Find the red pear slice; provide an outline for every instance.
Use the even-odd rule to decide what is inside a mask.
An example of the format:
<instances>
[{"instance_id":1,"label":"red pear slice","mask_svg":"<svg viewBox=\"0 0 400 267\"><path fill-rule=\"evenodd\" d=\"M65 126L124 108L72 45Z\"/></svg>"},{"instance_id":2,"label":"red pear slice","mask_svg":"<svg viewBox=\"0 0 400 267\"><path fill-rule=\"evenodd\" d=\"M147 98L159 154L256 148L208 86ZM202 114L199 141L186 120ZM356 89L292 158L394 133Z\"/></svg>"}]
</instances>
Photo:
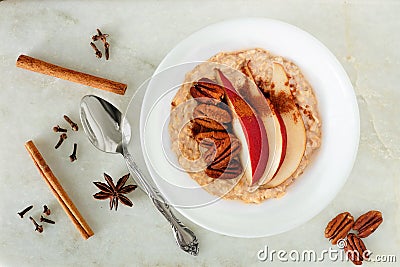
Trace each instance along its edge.
<instances>
[{"instance_id":1,"label":"red pear slice","mask_svg":"<svg viewBox=\"0 0 400 267\"><path fill-rule=\"evenodd\" d=\"M260 185L268 183L276 173L280 165L282 164L284 156L286 152L286 130L282 119L279 114L276 113L274 108L269 99L265 98L263 94L256 84L255 80L249 65L250 61L247 61L242 67L242 72L249 78L248 82L249 82L248 86L244 88L247 92L242 92L239 90L242 96L245 95L246 100L248 100L250 105L255 109L263 122L266 129L267 136L269 143L269 155L265 173L259 182Z\"/></svg>"},{"instance_id":2,"label":"red pear slice","mask_svg":"<svg viewBox=\"0 0 400 267\"><path fill-rule=\"evenodd\" d=\"M282 65L278 63L273 63L273 73L271 85L274 85L272 93L275 96L279 97L285 101L285 108L275 106L281 117L285 126L287 135L287 143L286 154L278 171L271 181L266 184L268 188L275 187L282 183L291 176L298 167L304 154L306 146L306 132L303 120L292 95L290 89L287 75ZM272 95L270 99L274 99Z\"/></svg>"},{"instance_id":3,"label":"red pear slice","mask_svg":"<svg viewBox=\"0 0 400 267\"><path fill-rule=\"evenodd\" d=\"M243 150L247 150L250 157L249 161L250 165L249 169L246 165L245 172L251 169L251 174L248 179L251 186L257 184L262 177L265 171L267 165L269 153L268 148L268 141L266 131L264 125L258 116L248 103L242 98L229 80L221 71L217 69L217 78L220 84L225 88L228 104L235 114L234 118L232 122L233 126L236 131L238 138L242 140L240 137L244 135L246 142L243 146ZM237 121L239 121L241 127L238 127Z\"/></svg>"}]
</instances>

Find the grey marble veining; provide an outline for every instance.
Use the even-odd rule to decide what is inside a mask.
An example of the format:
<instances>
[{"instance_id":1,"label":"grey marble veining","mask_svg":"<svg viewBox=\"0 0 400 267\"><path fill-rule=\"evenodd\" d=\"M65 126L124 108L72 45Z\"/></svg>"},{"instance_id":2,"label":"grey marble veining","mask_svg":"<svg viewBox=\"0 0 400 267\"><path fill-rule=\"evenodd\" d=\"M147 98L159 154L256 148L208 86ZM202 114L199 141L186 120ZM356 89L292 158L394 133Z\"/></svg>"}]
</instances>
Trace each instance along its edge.
<instances>
[{"instance_id":1,"label":"grey marble veining","mask_svg":"<svg viewBox=\"0 0 400 267\"><path fill-rule=\"evenodd\" d=\"M270 249L297 250L312 249L318 251L331 247L322 234L326 224L333 215L346 210L357 216L371 209L381 210L385 221L376 232L365 240L367 247L377 254L397 254L397 265L400 260L398 249L400 245L400 185L399 181L400 151L400 92L397 79L400 75L399 30L400 2L395 0L337 1L298 0L278 1L129 1L0 1L0 126L1 132L0 185L0 266L194 266L278 266L279 260L260 262L256 253L267 245ZM66 113L78 121L79 102L82 96L93 93L106 98L123 110L127 107L130 98L143 81L150 76L164 56L181 40L191 33L205 26L221 20L243 16L257 16L283 20L306 30L323 42L336 56L346 69L356 92L361 117L361 139L356 163L346 184L333 202L322 212L306 224L288 232L273 237L253 239L239 239L215 234L184 220L198 235L201 244L199 257L195 258L184 254L174 244L169 225L154 211L146 196L138 190L129 195L135 204L133 208L122 207L116 212L108 210L108 201L94 201L91 196L98 191L91 182L102 180L102 173L107 172L116 179L128 172L120 155L102 154L92 146L82 132L70 133L66 143L56 151L52 148L59 137L50 130L56 124L66 125L61 116ZM129 87L124 97L15 68L15 61L20 53L26 54L68 67L128 83ZM24 142L32 138L96 234L86 242L81 238L37 172L24 148ZM31 204L35 205L30 215L38 218L45 203L51 208L56 225L45 225L44 234L35 233L29 219L20 219L16 213ZM90 38L98 27L110 35L111 61L98 60L89 46ZM68 158L74 142L78 142L78 161L71 164ZM323 264L332 266L347 265L326 260ZM305 262L304 266L318 266L322 264ZM290 261L287 265L300 266Z\"/></svg>"}]
</instances>

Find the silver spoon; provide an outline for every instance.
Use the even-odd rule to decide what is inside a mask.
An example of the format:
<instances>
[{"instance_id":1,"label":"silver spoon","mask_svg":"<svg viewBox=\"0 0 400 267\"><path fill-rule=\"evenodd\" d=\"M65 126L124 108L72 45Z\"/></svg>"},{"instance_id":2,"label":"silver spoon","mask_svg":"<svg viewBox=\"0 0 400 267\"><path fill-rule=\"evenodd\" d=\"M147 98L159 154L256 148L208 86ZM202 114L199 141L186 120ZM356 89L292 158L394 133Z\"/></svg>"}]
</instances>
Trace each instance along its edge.
<instances>
[{"instance_id":1,"label":"silver spoon","mask_svg":"<svg viewBox=\"0 0 400 267\"><path fill-rule=\"evenodd\" d=\"M147 194L156 208L158 209L171 225L177 242L181 249L190 254L196 256L198 253L198 241L194 233L176 218L171 209L162 196L148 181L144 176L136 164L124 145L129 142L131 129L128 121L124 120L121 112L113 105L102 98L92 95L88 95L82 98L80 108L80 117L85 133L93 145L103 152L112 153L119 153L123 155L128 167L129 171L136 176L136 181ZM122 128L124 128L125 135L123 143Z\"/></svg>"}]
</instances>

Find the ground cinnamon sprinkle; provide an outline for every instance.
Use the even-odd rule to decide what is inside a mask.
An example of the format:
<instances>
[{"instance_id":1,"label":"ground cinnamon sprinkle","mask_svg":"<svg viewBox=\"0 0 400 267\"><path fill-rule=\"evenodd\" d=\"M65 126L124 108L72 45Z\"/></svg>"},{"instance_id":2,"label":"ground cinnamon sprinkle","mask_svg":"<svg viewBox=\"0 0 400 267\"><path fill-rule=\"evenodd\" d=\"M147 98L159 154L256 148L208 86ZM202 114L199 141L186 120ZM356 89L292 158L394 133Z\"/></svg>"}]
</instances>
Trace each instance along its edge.
<instances>
[{"instance_id":1,"label":"ground cinnamon sprinkle","mask_svg":"<svg viewBox=\"0 0 400 267\"><path fill-rule=\"evenodd\" d=\"M240 96L235 93L236 94L234 98L230 100L234 103L232 103L235 108L235 110L239 117L250 117L254 116L254 113L250 107Z\"/></svg>"},{"instance_id":2,"label":"ground cinnamon sprinkle","mask_svg":"<svg viewBox=\"0 0 400 267\"><path fill-rule=\"evenodd\" d=\"M314 120L314 118L311 112L312 111L310 111L306 109L304 109L303 112L310 120ZM306 107L308 106L307 104Z\"/></svg>"},{"instance_id":3,"label":"ground cinnamon sprinkle","mask_svg":"<svg viewBox=\"0 0 400 267\"><path fill-rule=\"evenodd\" d=\"M277 95L273 90L268 93L270 93L270 97L269 98L271 102L275 108L277 112L281 114L293 111L295 108L295 106L292 95L289 95L283 92L279 92Z\"/></svg>"},{"instance_id":4,"label":"ground cinnamon sprinkle","mask_svg":"<svg viewBox=\"0 0 400 267\"><path fill-rule=\"evenodd\" d=\"M269 87L265 82L261 83L256 83L254 76L252 71L250 65L249 66L250 61L242 63L241 71L255 83L258 84L257 85L266 98L269 99L275 109L274 111L280 113L280 114L289 112L294 110L295 108L292 94L286 94L283 92L276 94L274 89L276 85L272 82ZM250 90L243 90L242 95ZM284 84L287 86L290 85L288 81ZM257 106L262 106L261 104ZM297 118L294 119L297 121Z\"/></svg>"},{"instance_id":5,"label":"ground cinnamon sprinkle","mask_svg":"<svg viewBox=\"0 0 400 267\"><path fill-rule=\"evenodd\" d=\"M293 120L296 124L298 121L298 116L299 118L298 113L294 112L293 115Z\"/></svg>"}]
</instances>

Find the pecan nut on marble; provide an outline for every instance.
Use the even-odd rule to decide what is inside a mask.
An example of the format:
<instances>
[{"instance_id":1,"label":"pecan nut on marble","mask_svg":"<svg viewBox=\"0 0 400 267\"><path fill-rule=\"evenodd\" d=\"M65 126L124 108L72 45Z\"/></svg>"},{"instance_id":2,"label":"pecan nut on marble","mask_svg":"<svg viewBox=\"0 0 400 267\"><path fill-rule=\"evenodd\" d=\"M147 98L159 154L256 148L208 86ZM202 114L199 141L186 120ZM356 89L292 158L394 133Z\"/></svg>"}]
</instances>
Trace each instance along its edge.
<instances>
[{"instance_id":1,"label":"pecan nut on marble","mask_svg":"<svg viewBox=\"0 0 400 267\"><path fill-rule=\"evenodd\" d=\"M367 237L375 231L383 221L382 215L380 211L372 210L360 216L355 222L352 229L358 231L357 237L363 238Z\"/></svg>"},{"instance_id":2,"label":"pecan nut on marble","mask_svg":"<svg viewBox=\"0 0 400 267\"><path fill-rule=\"evenodd\" d=\"M344 212L339 214L329 222L325 230L325 237L329 239L333 245L337 244L338 240L346 238L346 237L348 233L352 228L354 223L354 217L348 212Z\"/></svg>"},{"instance_id":3,"label":"pecan nut on marble","mask_svg":"<svg viewBox=\"0 0 400 267\"><path fill-rule=\"evenodd\" d=\"M198 102L212 104L216 104L222 101L224 98L225 93L224 88L217 84L213 81L207 78L203 78L198 81L194 83L190 89L190 93L192 97L196 99Z\"/></svg>"},{"instance_id":4,"label":"pecan nut on marble","mask_svg":"<svg viewBox=\"0 0 400 267\"><path fill-rule=\"evenodd\" d=\"M363 241L353 233L351 233L347 235L347 240L344 249L348 258L356 265L361 265L363 260L365 260L369 258L369 254Z\"/></svg>"}]
</instances>

